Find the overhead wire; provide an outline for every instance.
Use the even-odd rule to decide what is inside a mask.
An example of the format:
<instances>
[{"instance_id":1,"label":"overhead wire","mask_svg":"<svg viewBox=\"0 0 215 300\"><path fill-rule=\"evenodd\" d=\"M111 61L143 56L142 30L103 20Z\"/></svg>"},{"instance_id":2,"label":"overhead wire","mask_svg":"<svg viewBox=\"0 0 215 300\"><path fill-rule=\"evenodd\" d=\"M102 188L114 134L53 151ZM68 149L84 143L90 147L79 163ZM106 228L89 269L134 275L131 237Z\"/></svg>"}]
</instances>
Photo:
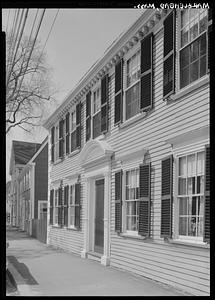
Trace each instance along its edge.
<instances>
[{"instance_id":1,"label":"overhead wire","mask_svg":"<svg viewBox=\"0 0 215 300\"><path fill-rule=\"evenodd\" d=\"M38 60L38 64L37 64L36 68L38 67L40 62L40 58L41 58L47 43L51 33L57 17L60 9L58 9L53 21L47 37L45 43L43 47L40 55Z\"/></svg>"},{"instance_id":2,"label":"overhead wire","mask_svg":"<svg viewBox=\"0 0 215 300\"><path fill-rule=\"evenodd\" d=\"M20 43L22 37L26 22L28 15L29 8L28 10L27 8L24 19L22 26L22 27L19 38L18 43L17 42L15 53L13 57L12 64L11 68L8 75L6 86L7 89L8 85L10 78L13 66L13 64L15 60L16 56Z\"/></svg>"}]
</instances>

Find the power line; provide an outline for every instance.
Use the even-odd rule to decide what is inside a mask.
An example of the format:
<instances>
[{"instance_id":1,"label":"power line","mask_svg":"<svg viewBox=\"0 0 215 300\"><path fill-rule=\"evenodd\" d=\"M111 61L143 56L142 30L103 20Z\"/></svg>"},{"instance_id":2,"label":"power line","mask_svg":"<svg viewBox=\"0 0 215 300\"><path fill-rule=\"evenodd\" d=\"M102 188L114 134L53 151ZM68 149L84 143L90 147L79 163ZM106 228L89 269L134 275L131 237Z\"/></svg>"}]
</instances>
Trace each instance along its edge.
<instances>
[{"instance_id":1,"label":"power line","mask_svg":"<svg viewBox=\"0 0 215 300\"><path fill-rule=\"evenodd\" d=\"M40 58L41 58L43 53L48 40L54 25L60 9L58 9L54 19L53 21L47 37L45 43L41 52L41 54L38 60L38 63L36 67L37 68L40 62Z\"/></svg>"},{"instance_id":2,"label":"power line","mask_svg":"<svg viewBox=\"0 0 215 300\"><path fill-rule=\"evenodd\" d=\"M17 45L14 57L13 58L12 64L8 77L6 87L7 89L9 81L11 74L13 66L13 64L15 60L18 49L23 33L27 18L29 9L28 8L25 14L25 17L22 27L19 39Z\"/></svg>"}]
</instances>

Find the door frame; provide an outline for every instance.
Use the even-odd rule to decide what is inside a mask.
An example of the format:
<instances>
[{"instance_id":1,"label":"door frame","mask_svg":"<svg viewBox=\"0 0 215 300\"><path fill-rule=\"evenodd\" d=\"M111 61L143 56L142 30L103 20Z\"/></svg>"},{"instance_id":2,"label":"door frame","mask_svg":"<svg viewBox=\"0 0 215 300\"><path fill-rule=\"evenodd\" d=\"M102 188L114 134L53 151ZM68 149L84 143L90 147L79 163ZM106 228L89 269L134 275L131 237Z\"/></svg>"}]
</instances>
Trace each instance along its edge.
<instances>
[{"instance_id":1,"label":"door frame","mask_svg":"<svg viewBox=\"0 0 215 300\"><path fill-rule=\"evenodd\" d=\"M96 178L94 181L94 190L95 188L94 193L94 215L92 217L94 218L92 218L94 227L93 230L93 251L97 253L95 250L95 225L96 209L96 182L99 180L104 180L103 189L104 187L104 193L105 191L105 178L103 177L99 177L101 178ZM104 237L104 222L103 224L103 239ZM103 197L103 203L105 200L105 194ZM103 212L103 222L104 220L104 210ZM104 252L104 242L103 244L103 254ZM103 206L104 208L104 203Z\"/></svg>"},{"instance_id":2,"label":"door frame","mask_svg":"<svg viewBox=\"0 0 215 300\"><path fill-rule=\"evenodd\" d=\"M84 218L84 242L83 249L81 252L81 257L87 258L87 253L94 250L95 228L94 215L95 217L95 182L100 179L104 179L104 245L103 254L101 257L101 264L106 265L106 266L110 264L110 190L111 174L109 166L106 166L96 170L88 172L85 172L84 176L85 178L85 188L86 194L85 192L86 197L85 201L86 204L84 212L85 217Z\"/></svg>"}]
</instances>

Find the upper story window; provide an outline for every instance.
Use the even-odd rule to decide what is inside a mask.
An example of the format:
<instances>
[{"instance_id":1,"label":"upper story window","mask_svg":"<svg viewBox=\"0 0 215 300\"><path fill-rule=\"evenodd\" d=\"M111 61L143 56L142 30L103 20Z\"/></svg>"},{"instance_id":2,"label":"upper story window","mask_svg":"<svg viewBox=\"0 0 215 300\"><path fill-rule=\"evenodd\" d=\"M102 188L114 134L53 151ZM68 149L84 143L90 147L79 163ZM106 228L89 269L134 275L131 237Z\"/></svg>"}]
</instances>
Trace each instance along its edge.
<instances>
[{"instance_id":1,"label":"upper story window","mask_svg":"<svg viewBox=\"0 0 215 300\"><path fill-rule=\"evenodd\" d=\"M126 106L125 104L126 110L126 120L132 117L137 114L140 110L140 51L137 52L137 53L130 58L127 62L126 67L127 67L126 74L126 87L127 85L126 94Z\"/></svg>"},{"instance_id":2,"label":"upper story window","mask_svg":"<svg viewBox=\"0 0 215 300\"><path fill-rule=\"evenodd\" d=\"M73 110L71 113L71 119L70 117L71 123L71 152L75 150L76 148L76 110Z\"/></svg>"},{"instance_id":3,"label":"upper story window","mask_svg":"<svg viewBox=\"0 0 215 300\"><path fill-rule=\"evenodd\" d=\"M205 156L203 150L202 152L198 152L188 155L179 157L178 162L178 200L179 218L178 233L180 238L188 237L202 240L203 234L204 205L204 192L205 170Z\"/></svg>"},{"instance_id":4,"label":"upper story window","mask_svg":"<svg viewBox=\"0 0 215 300\"><path fill-rule=\"evenodd\" d=\"M101 88L100 86L94 91L93 92L93 138L95 138L101 134Z\"/></svg>"},{"instance_id":5,"label":"upper story window","mask_svg":"<svg viewBox=\"0 0 215 300\"><path fill-rule=\"evenodd\" d=\"M207 34L208 24L208 13L206 9L185 9L181 11L180 34L180 89L188 85L194 81L199 79L207 73L207 64L208 46L207 48L208 40Z\"/></svg>"}]
</instances>

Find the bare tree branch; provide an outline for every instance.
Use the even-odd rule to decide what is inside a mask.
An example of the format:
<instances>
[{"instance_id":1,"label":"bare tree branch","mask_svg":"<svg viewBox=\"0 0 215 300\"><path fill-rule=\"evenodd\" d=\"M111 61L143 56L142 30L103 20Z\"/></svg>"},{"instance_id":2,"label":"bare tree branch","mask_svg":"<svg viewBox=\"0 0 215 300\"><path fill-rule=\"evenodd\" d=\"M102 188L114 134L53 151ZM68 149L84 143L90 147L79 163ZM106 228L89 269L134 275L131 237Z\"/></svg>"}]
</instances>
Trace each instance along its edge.
<instances>
[{"instance_id":1,"label":"bare tree branch","mask_svg":"<svg viewBox=\"0 0 215 300\"><path fill-rule=\"evenodd\" d=\"M28 126L40 126L39 120L40 121L47 103L51 101L57 101L50 95L53 93L51 88L50 69L46 64L45 53L42 53L41 46L39 40L34 46L30 60L28 62L28 57L32 50L33 40L29 41L29 37L23 37L20 43L15 60L12 57L13 53L12 52L14 41L9 34L7 41L7 71L10 70L10 76L6 92L6 133L16 126L28 131ZM40 115L35 116L35 112Z\"/></svg>"}]
</instances>

